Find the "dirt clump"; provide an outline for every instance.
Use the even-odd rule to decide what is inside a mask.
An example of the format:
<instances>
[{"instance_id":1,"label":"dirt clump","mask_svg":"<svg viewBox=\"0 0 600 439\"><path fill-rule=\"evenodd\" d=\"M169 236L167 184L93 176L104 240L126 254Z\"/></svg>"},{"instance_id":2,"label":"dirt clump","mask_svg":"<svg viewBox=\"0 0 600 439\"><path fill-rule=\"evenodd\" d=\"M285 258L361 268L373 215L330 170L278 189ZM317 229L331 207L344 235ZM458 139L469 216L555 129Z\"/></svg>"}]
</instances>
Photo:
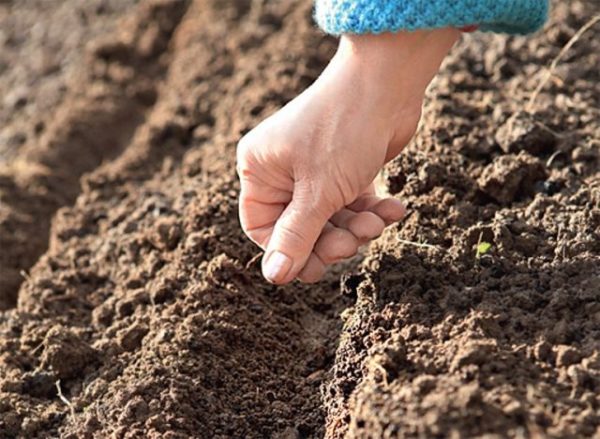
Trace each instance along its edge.
<instances>
[{"instance_id":1,"label":"dirt clump","mask_svg":"<svg viewBox=\"0 0 600 439\"><path fill-rule=\"evenodd\" d=\"M533 194L536 182L544 180L546 176L546 172L542 162L526 154L518 155L503 155L498 157L484 169L478 183L481 190L499 203L504 204L508 204L520 197L530 196Z\"/></svg>"},{"instance_id":2,"label":"dirt clump","mask_svg":"<svg viewBox=\"0 0 600 439\"><path fill-rule=\"evenodd\" d=\"M531 114L523 111L519 111L509 117L509 118L498 130L495 135L495 139L501 149L506 153L517 153L521 151L525 151L533 155L547 154L553 151L558 141L557 135L551 130L535 120Z\"/></svg>"}]
</instances>

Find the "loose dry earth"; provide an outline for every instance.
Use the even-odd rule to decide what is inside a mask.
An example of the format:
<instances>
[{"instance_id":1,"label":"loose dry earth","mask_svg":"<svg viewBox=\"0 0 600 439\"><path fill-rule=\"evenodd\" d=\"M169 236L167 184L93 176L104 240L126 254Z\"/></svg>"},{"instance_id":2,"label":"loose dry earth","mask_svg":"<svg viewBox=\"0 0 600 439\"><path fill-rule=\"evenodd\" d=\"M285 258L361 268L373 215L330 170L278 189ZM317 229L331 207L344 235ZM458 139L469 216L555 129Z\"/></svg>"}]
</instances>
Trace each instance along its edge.
<instances>
[{"instance_id":1,"label":"loose dry earth","mask_svg":"<svg viewBox=\"0 0 600 439\"><path fill-rule=\"evenodd\" d=\"M431 90L419 135L403 154L387 166L384 175L388 190L408 203L412 214L366 249L362 263L344 266L318 285L277 288L261 280L254 246L243 237L237 222L235 145L240 136L309 85L318 75L335 49L335 41L320 34L312 24L310 1L175 0L30 2L0 1L0 309L0 433L0 437L47 438L328 437L600 437L600 55L599 24L587 31L565 56L529 112L523 111L549 63L598 8L591 2L557 2L547 29L534 37L522 38L475 34L466 36L453 52ZM475 249L480 241L491 243L491 250L477 258Z\"/></svg>"}]
</instances>

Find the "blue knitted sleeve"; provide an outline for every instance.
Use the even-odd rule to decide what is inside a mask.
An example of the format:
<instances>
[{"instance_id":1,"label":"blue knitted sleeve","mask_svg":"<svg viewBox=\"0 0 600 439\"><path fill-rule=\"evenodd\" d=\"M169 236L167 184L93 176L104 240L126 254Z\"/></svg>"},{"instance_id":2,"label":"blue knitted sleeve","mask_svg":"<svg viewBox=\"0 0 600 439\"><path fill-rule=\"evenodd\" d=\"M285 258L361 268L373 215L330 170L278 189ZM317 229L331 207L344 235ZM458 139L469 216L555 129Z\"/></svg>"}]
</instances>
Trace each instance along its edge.
<instances>
[{"instance_id":1,"label":"blue knitted sleeve","mask_svg":"<svg viewBox=\"0 0 600 439\"><path fill-rule=\"evenodd\" d=\"M530 33L540 28L546 20L549 8L548 0L316 0L315 16L318 24L325 32L336 35L347 33L355 34L393 32L404 30L409 31L447 27L455 27L460 28L476 24L480 30L518 34Z\"/></svg>"}]
</instances>

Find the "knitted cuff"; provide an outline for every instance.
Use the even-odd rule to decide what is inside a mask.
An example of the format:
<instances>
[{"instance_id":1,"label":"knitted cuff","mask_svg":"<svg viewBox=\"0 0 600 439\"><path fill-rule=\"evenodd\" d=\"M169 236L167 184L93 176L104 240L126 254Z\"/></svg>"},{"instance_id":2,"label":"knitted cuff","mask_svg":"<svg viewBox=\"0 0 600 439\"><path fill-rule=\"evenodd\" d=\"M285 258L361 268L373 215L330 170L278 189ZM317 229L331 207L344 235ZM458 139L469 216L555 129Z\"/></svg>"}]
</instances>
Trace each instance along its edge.
<instances>
[{"instance_id":1,"label":"knitted cuff","mask_svg":"<svg viewBox=\"0 0 600 439\"><path fill-rule=\"evenodd\" d=\"M475 25L481 30L514 34L524 34L532 32L542 27L547 18L549 7L549 0L316 0L315 17L318 24L325 32L335 35L347 33L357 34L408 31L449 27L462 28Z\"/></svg>"}]
</instances>

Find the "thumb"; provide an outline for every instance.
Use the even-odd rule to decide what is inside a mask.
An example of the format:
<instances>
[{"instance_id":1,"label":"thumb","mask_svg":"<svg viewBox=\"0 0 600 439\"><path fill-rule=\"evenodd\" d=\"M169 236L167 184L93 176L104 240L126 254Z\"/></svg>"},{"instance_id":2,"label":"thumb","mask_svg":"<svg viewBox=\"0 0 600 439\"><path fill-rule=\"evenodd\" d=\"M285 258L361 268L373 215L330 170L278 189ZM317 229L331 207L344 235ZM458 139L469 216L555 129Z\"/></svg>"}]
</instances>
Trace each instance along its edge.
<instances>
[{"instance_id":1,"label":"thumb","mask_svg":"<svg viewBox=\"0 0 600 439\"><path fill-rule=\"evenodd\" d=\"M294 191L293 198L276 222L263 259L262 266L263 275L269 281L276 284L284 284L293 280L299 273L306 263L313 249L315 244L328 220L334 213L333 209L324 208L324 203L319 203L316 199L316 195L307 191Z\"/></svg>"}]
</instances>

